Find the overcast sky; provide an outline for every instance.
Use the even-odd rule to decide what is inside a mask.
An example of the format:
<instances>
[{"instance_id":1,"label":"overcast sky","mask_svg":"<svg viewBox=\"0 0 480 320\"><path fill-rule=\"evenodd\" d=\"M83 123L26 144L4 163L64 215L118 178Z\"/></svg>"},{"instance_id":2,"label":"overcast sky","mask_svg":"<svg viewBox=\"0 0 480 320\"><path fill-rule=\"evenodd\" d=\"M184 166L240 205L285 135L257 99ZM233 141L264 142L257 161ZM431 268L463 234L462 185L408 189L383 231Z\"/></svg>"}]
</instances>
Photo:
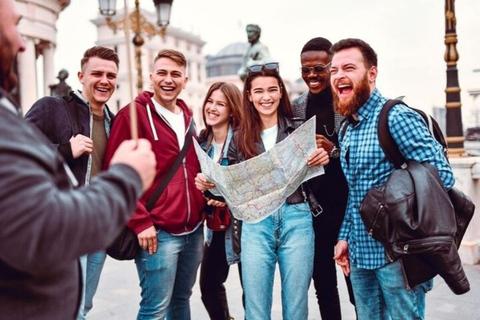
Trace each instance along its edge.
<instances>
[{"instance_id":1,"label":"overcast sky","mask_svg":"<svg viewBox=\"0 0 480 320\"><path fill-rule=\"evenodd\" d=\"M261 41L268 46L272 57L279 62L282 76L292 80L299 77L300 60L299 56L302 46L313 37L322 36L334 42L349 37L361 38L369 43L378 54L379 68L377 86L382 94L389 97L405 95L408 105L428 111L434 106L445 106L446 64L443 57L445 52L444 37L445 33L444 0L239 0L173 0L171 24L200 36L206 43L203 54L215 54L230 43L247 41L245 27L249 23L259 24L262 29ZM70 72L69 85L78 89L76 77L82 52L96 42L96 31L90 20L98 15L98 0L71 0L71 4L61 13L57 24L58 30L56 60L56 69L66 68ZM480 97L474 102L467 90L480 89L480 72L472 72L480 67L480 0L456 0L456 9L458 42L457 47L460 57L458 64L460 84L462 91L463 116L467 127L472 119L470 111L474 107L480 107ZM140 0L142 8L154 11L153 0ZM123 0L117 0L118 9L123 8ZM129 0L132 8L135 1Z\"/></svg>"}]
</instances>

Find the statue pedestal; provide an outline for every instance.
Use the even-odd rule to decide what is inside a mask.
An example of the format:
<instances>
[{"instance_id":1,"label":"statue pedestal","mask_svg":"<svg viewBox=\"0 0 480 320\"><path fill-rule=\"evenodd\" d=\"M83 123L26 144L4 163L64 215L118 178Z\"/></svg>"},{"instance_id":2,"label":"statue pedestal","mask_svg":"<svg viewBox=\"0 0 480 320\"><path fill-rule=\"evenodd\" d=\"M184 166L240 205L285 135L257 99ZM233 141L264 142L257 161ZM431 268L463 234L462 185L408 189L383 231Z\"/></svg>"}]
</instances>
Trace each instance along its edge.
<instances>
[{"instance_id":1,"label":"statue pedestal","mask_svg":"<svg viewBox=\"0 0 480 320\"><path fill-rule=\"evenodd\" d=\"M480 198L480 157L463 157L455 158L453 157L449 159L456 178L455 186L461 190L470 197L476 206L475 213L466 232L459 250L459 254L463 263L472 265L480 263L480 218L479 214Z\"/></svg>"}]
</instances>

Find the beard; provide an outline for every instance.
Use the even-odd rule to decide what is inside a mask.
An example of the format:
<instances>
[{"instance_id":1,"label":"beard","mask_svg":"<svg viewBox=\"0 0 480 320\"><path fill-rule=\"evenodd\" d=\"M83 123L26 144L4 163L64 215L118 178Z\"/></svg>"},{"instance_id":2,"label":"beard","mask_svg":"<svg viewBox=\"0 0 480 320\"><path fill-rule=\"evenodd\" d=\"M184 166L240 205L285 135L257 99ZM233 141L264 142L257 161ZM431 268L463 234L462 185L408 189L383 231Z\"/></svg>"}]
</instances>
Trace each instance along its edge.
<instances>
[{"instance_id":1,"label":"beard","mask_svg":"<svg viewBox=\"0 0 480 320\"><path fill-rule=\"evenodd\" d=\"M14 70L14 63L11 62L16 60L14 56L13 60L9 59L8 56L4 55L4 52L0 48L0 88L3 88L5 91L10 92L17 86L18 82L18 78Z\"/></svg>"},{"instance_id":2,"label":"beard","mask_svg":"<svg viewBox=\"0 0 480 320\"><path fill-rule=\"evenodd\" d=\"M14 89L15 89L18 83L18 78L10 69L10 71L6 73L3 71L0 72L0 88L3 88L6 92L10 92Z\"/></svg>"},{"instance_id":3,"label":"beard","mask_svg":"<svg viewBox=\"0 0 480 320\"><path fill-rule=\"evenodd\" d=\"M357 113L361 106L367 101L371 94L367 74L363 78L358 85L354 86L353 90L354 90L352 97L349 100L341 101L335 89L333 92L334 107L336 112L343 116L350 116Z\"/></svg>"}]
</instances>

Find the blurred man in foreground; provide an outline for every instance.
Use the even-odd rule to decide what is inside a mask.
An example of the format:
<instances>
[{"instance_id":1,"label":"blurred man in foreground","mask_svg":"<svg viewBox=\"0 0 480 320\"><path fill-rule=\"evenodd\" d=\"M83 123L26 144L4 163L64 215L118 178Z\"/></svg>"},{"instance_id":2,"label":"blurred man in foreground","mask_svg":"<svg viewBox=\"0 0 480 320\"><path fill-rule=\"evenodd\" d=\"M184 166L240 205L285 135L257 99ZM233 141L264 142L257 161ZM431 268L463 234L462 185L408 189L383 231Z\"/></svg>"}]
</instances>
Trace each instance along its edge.
<instances>
[{"instance_id":1,"label":"blurred man in foreground","mask_svg":"<svg viewBox=\"0 0 480 320\"><path fill-rule=\"evenodd\" d=\"M114 239L134 211L137 200L153 181L156 162L149 142L143 140L126 142L119 147L111 162L111 169L99 174L92 180L90 186L73 190L76 180L65 162L40 131L28 124L21 118L19 109L8 94L17 84L17 78L12 69L18 53L25 50L25 45L16 27L21 18L15 9L13 0L1 0L0 5L0 40L2 44L0 51L0 153L0 235L0 314L3 319L75 319L81 297L81 275L78 257L106 248Z\"/></svg>"}]
</instances>

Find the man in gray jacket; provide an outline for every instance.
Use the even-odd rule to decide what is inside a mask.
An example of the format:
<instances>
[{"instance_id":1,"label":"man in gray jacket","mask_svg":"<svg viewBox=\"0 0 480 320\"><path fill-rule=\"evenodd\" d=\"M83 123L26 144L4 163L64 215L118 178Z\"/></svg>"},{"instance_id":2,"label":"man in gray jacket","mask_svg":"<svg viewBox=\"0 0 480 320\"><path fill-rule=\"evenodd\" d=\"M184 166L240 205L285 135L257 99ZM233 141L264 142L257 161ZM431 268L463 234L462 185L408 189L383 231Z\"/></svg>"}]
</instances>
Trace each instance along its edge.
<instances>
[{"instance_id":1,"label":"man in gray jacket","mask_svg":"<svg viewBox=\"0 0 480 320\"><path fill-rule=\"evenodd\" d=\"M13 66L18 53L25 50L25 45L16 27L20 18L14 7L14 0L1 0L0 5L0 78L0 154L0 233L0 318L5 319L72 319L76 317L81 296L81 276L78 257L106 248L114 239L126 223L135 208L137 200L152 183L155 172L155 158L147 141L127 141L119 147L111 162L110 170L97 175L88 186L77 190L71 189L76 180L62 158L38 129L26 123L20 116L18 108L7 93L16 87L17 81Z\"/></svg>"}]
</instances>

